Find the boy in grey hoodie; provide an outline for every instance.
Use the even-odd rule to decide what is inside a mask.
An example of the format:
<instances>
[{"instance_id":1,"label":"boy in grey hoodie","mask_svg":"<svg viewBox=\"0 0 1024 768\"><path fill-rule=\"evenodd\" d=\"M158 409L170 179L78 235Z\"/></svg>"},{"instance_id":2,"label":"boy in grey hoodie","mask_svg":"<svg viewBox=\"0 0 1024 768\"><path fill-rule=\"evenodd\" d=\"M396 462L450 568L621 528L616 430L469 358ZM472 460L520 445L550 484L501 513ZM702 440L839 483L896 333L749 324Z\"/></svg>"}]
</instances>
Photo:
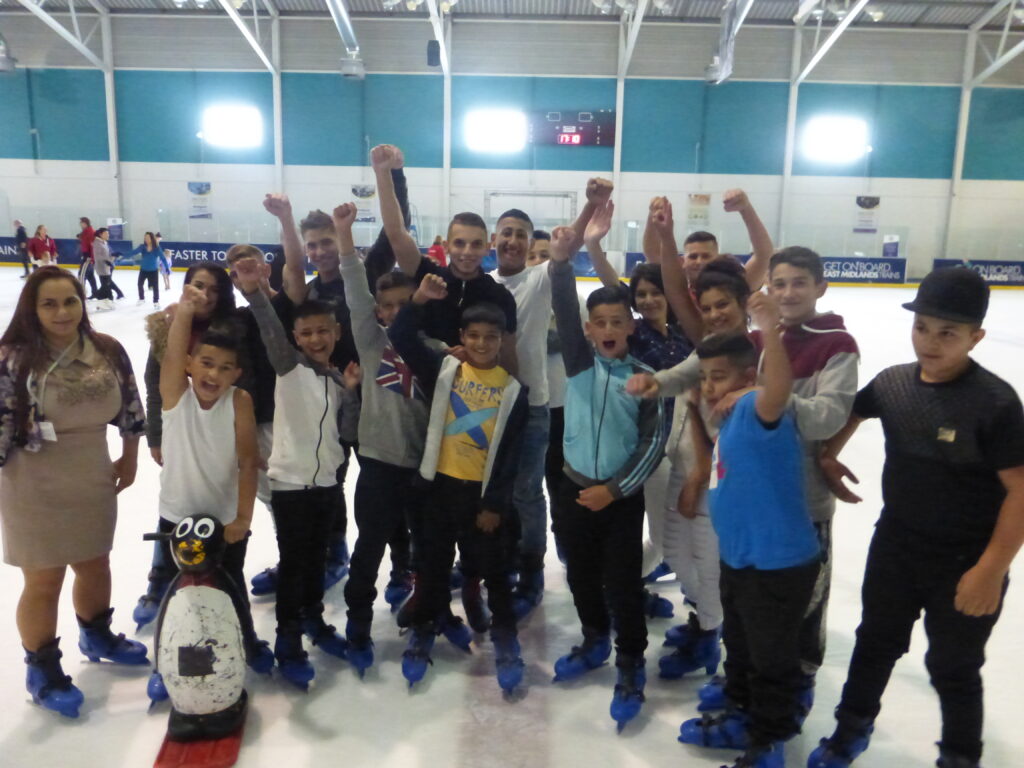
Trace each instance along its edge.
<instances>
[{"instance_id":1,"label":"boy in grey hoodie","mask_svg":"<svg viewBox=\"0 0 1024 768\"><path fill-rule=\"evenodd\" d=\"M362 372L358 450L360 469L355 490L355 519L360 532L350 562L349 580L346 584L348 659L361 675L374 662L371 629L376 578L386 546L404 526L413 500L413 483L422 458L429 408L424 392L409 366L393 348L385 329L411 297L416 285L401 272L386 272L378 278L376 300L369 290L365 266L356 254L351 233L357 207L349 202L334 209L333 218L340 251L340 270L350 315L351 329Z\"/></svg>"}]
</instances>

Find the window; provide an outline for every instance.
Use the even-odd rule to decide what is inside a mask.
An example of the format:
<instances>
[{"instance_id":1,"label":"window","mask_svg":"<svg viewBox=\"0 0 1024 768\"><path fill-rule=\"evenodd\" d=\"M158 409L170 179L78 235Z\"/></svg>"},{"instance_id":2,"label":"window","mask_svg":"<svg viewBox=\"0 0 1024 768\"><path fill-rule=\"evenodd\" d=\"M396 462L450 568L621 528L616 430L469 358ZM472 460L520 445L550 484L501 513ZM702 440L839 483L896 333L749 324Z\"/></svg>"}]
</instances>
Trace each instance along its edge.
<instances>
[{"instance_id":1,"label":"window","mask_svg":"<svg viewBox=\"0 0 1024 768\"><path fill-rule=\"evenodd\" d=\"M465 140L470 151L482 153L509 154L521 151L526 146L528 135L527 115L521 111L508 109L480 109L467 112L464 123Z\"/></svg>"},{"instance_id":2,"label":"window","mask_svg":"<svg viewBox=\"0 0 1024 768\"><path fill-rule=\"evenodd\" d=\"M233 149L259 148L263 143L263 118L259 110L254 106L241 104L221 104L208 107L202 113L202 130L197 136L211 146Z\"/></svg>"},{"instance_id":3,"label":"window","mask_svg":"<svg viewBox=\"0 0 1024 768\"><path fill-rule=\"evenodd\" d=\"M801 150L806 159L819 163L833 165L850 164L862 158L872 149L869 144L868 127L866 121L857 117L834 115L823 115L811 118L804 128L801 140Z\"/></svg>"}]
</instances>

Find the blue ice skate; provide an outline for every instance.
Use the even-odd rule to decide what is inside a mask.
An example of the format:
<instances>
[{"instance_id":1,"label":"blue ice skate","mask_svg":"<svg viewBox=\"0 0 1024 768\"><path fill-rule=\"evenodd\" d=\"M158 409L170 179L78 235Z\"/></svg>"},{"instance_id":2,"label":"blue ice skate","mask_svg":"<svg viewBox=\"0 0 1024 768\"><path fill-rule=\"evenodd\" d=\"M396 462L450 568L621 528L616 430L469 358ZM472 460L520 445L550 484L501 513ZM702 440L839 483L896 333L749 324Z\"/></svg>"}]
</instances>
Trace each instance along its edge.
<instances>
[{"instance_id":1,"label":"blue ice skate","mask_svg":"<svg viewBox=\"0 0 1024 768\"><path fill-rule=\"evenodd\" d=\"M616 662L618 670L618 679L614 689L613 697L610 707L610 715L617 724L617 729L620 733L627 723L636 717L639 713L645 700L644 691L646 681L645 664L643 657L619 656Z\"/></svg>"},{"instance_id":2,"label":"blue ice skate","mask_svg":"<svg viewBox=\"0 0 1024 768\"><path fill-rule=\"evenodd\" d=\"M455 616L448 611L448 614L439 618L438 624L441 632L450 643L461 650L467 653L471 653L471 647L472 635L469 629L460 617Z\"/></svg>"},{"instance_id":3,"label":"blue ice skate","mask_svg":"<svg viewBox=\"0 0 1024 768\"><path fill-rule=\"evenodd\" d=\"M691 634L689 643L677 648L671 653L659 659L659 676L665 679L678 679L689 673L702 669L710 675L716 672L722 656L720 638L720 629L700 631L696 634Z\"/></svg>"},{"instance_id":4,"label":"blue ice skate","mask_svg":"<svg viewBox=\"0 0 1024 768\"><path fill-rule=\"evenodd\" d=\"M657 582L660 579L673 573L671 566L667 562L663 561L644 577L644 582L649 584Z\"/></svg>"},{"instance_id":5,"label":"blue ice skate","mask_svg":"<svg viewBox=\"0 0 1024 768\"><path fill-rule=\"evenodd\" d=\"M407 598L412 594L413 588L413 578L411 572L405 571L400 573L393 573L384 591L384 598L386 602L391 608L391 612L396 612Z\"/></svg>"},{"instance_id":6,"label":"blue ice skate","mask_svg":"<svg viewBox=\"0 0 1024 768\"><path fill-rule=\"evenodd\" d=\"M146 646L140 642L126 639L124 633L115 635L110 631L113 609L112 607L88 621L78 618L80 631L79 642L79 649L90 661L95 662L105 659L115 663L130 665L140 665L148 663Z\"/></svg>"},{"instance_id":7,"label":"blue ice skate","mask_svg":"<svg viewBox=\"0 0 1024 768\"><path fill-rule=\"evenodd\" d=\"M315 676L315 671L308 659L308 655L303 648L301 630L297 627L283 630L279 628L275 644L274 653L280 674L290 683L305 691Z\"/></svg>"},{"instance_id":8,"label":"blue ice skate","mask_svg":"<svg viewBox=\"0 0 1024 768\"><path fill-rule=\"evenodd\" d=\"M672 618L674 615L674 608L671 602L667 599L645 589L644 592L644 609L645 615L649 618Z\"/></svg>"},{"instance_id":9,"label":"blue ice skate","mask_svg":"<svg viewBox=\"0 0 1024 768\"><path fill-rule=\"evenodd\" d=\"M348 645L348 661L357 672L362 679L366 670L373 665L374 659L373 643L370 634L370 628L368 624L354 621L350 619L346 626L346 637Z\"/></svg>"},{"instance_id":10,"label":"blue ice skate","mask_svg":"<svg viewBox=\"0 0 1024 768\"><path fill-rule=\"evenodd\" d=\"M855 759L867 750L874 728L872 720L847 715L837 710L837 727L831 736L821 740L818 747L810 754L807 764L808 768L848 768Z\"/></svg>"},{"instance_id":11,"label":"blue ice skate","mask_svg":"<svg viewBox=\"0 0 1024 768\"><path fill-rule=\"evenodd\" d=\"M402 667L402 673L409 683L410 688L416 683L422 680L426 673L428 665L433 664L430 656L435 640L435 632L432 625L426 625L412 630L408 647L403 654Z\"/></svg>"},{"instance_id":12,"label":"blue ice skate","mask_svg":"<svg viewBox=\"0 0 1024 768\"><path fill-rule=\"evenodd\" d=\"M161 674L154 669L151 674L147 684L147 695L151 702L151 706L166 700L169 696Z\"/></svg>"},{"instance_id":13,"label":"blue ice skate","mask_svg":"<svg viewBox=\"0 0 1024 768\"><path fill-rule=\"evenodd\" d=\"M84 699L82 692L72 683L72 678L64 674L60 660L63 654L59 649L59 637L42 646L35 652L26 651L25 662L27 666L26 681L26 688L31 695L34 703L68 718L77 718Z\"/></svg>"},{"instance_id":14,"label":"blue ice skate","mask_svg":"<svg viewBox=\"0 0 1024 768\"><path fill-rule=\"evenodd\" d=\"M611 641L608 635L589 632L585 628L583 645L573 647L569 653L559 658L554 665L554 682L560 682L575 679L592 670L600 667L608 660L611 650Z\"/></svg>"},{"instance_id":15,"label":"blue ice skate","mask_svg":"<svg viewBox=\"0 0 1024 768\"><path fill-rule=\"evenodd\" d=\"M749 747L748 717L737 710L728 710L716 716L707 714L683 722L680 729L679 742L710 748L745 750Z\"/></svg>"},{"instance_id":16,"label":"blue ice skate","mask_svg":"<svg viewBox=\"0 0 1024 768\"><path fill-rule=\"evenodd\" d=\"M494 646L496 674L499 685L503 691L510 692L522 683L524 671L524 663L521 657L520 645L516 636L510 631L497 630L491 632L492 642Z\"/></svg>"},{"instance_id":17,"label":"blue ice skate","mask_svg":"<svg viewBox=\"0 0 1024 768\"><path fill-rule=\"evenodd\" d=\"M250 579L251 588L250 593L255 596L262 596L276 593L278 582L278 568L276 565L265 569Z\"/></svg>"},{"instance_id":18,"label":"blue ice skate","mask_svg":"<svg viewBox=\"0 0 1024 768\"><path fill-rule=\"evenodd\" d=\"M785 768L784 747L783 742L777 742L765 747L751 747L737 759L732 768Z\"/></svg>"},{"instance_id":19,"label":"blue ice skate","mask_svg":"<svg viewBox=\"0 0 1024 768\"><path fill-rule=\"evenodd\" d=\"M347 659L347 651L348 645L344 637L339 634L334 626L326 624L322 615L312 615L302 620L302 631L312 642L314 646L327 653L340 659Z\"/></svg>"}]
</instances>

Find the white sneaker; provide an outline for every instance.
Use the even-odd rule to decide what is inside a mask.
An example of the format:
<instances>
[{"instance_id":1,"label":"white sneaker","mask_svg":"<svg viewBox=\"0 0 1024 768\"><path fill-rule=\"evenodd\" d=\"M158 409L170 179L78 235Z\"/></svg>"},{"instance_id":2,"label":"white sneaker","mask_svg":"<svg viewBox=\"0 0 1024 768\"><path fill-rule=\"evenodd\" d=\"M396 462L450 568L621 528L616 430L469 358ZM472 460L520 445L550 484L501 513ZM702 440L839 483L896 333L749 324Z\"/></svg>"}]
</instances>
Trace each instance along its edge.
<instances>
[{"instance_id":1,"label":"white sneaker","mask_svg":"<svg viewBox=\"0 0 1024 768\"><path fill-rule=\"evenodd\" d=\"M136 306L142 306L146 303L144 299L141 299L136 302Z\"/></svg>"},{"instance_id":2,"label":"white sneaker","mask_svg":"<svg viewBox=\"0 0 1024 768\"><path fill-rule=\"evenodd\" d=\"M161 306L159 302L154 302L153 305L154 310L160 310L161 308Z\"/></svg>"}]
</instances>

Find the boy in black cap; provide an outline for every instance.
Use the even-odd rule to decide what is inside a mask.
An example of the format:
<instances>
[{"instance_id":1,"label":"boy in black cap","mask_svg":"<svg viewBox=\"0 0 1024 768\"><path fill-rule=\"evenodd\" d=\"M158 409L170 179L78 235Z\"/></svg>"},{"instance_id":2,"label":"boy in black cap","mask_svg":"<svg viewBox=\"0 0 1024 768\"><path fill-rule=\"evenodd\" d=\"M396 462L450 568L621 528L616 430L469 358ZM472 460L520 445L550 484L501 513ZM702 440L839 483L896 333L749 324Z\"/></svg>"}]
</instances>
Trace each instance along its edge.
<instances>
[{"instance_id":1,"label":"boy in black cap","mask_svg":"<svg viewBox=\"0 0 1024 768\"><path fill-rule=\"evenodd\" d=\"M988 287L974 270L960 267L935 270L924 279L913 302L902 305L915 313L912 341L918 362L886 368L858 393L848 425L826 444L820 463L832 489L840 499L851 503L861 501L842 482L856 477L835 458L863 419L880 417L886 440L882 485L884 506L869 550L862 592L863 613L846 683L836 713L838 727L809 757L808 768L845 768L867 748L882 695L897 659L908 650L913 626L923 609L929 648L924 661L940 700L943 721L939 768L977 768L982 751L982 669L985 646L1001 608L1011 562L1024 540L1024 410L1014 388L974 362L968 354L986 334L981 327L988 305Z\"/></svg>"}]
</instances>

